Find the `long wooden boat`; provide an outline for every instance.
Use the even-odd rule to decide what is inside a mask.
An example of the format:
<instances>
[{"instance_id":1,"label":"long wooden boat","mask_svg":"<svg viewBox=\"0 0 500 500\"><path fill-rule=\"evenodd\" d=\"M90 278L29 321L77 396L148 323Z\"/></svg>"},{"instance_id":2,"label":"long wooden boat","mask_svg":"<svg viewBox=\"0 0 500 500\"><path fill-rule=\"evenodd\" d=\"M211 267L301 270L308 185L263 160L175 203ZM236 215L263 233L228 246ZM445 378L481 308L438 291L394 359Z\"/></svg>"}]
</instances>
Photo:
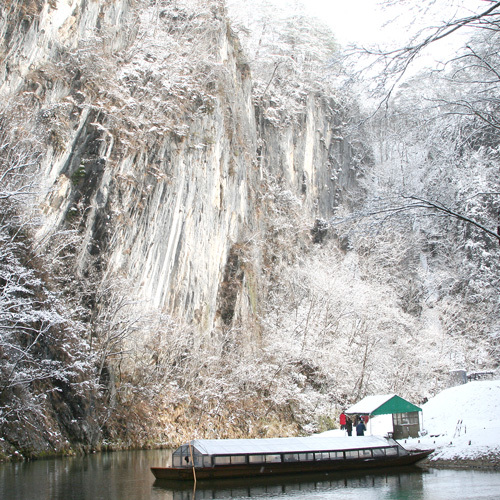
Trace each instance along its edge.
<instances>
[{"instance_id":1,"label":"long wooden boat","mask_svg":"<svg viewBox=\"0 0 500 500\"><path fill-rule=\"evenodd\" d=\"M189 481L238 477L260 477L276 475L370 469L385 467L397 467L415 464L429 455L435 450L408 451L394 440L376 436L336 437L313 437L256 439L204 440L194 440L179 447L172 455L172 467L150 467L156 479Z\"/></svg>"}]
</instances>

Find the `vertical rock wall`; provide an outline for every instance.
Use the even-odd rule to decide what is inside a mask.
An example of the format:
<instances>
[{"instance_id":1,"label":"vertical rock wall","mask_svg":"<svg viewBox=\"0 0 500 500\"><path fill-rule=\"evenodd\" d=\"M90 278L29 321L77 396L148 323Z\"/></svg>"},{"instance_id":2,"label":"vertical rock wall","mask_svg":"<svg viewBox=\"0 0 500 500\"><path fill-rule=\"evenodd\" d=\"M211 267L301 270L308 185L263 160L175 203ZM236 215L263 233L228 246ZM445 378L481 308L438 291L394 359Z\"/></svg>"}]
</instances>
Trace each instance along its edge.
<instances>
[{"instance_id":1,"label":"vertical rock wall","mask_svg":"<svg viewBox=\"0 0 500 500\"><path fill-rule=\"evenodd\" d=\"M164 309L210 328L217 313L217 290L223 276L229 249L242 237L253 218L253 200L247 195L254 180L253 153L255 149L255 125L250 100L250 81L235 70L233 57L230 53L225 63L234 77L225 83L228 94L218 96L213 111L188 122L184 137L170 135L147 150L137 152L133 158L125 157L119 162L109 198L108 212L113 214L110 223L114 226L109 243L109 273L122 273L131 278L138 286L140 297L154 308Z\"/></svg>"},{"instance_id":2,"label":"vertical rock wall","mask_svg":"<svg viewBox=\"0 0 500 500\"><path fill-rule=\"evenodd\" d=\"M141 41L154 26L154 37L165 37L164 45L182 42L183 23L195 23L199 14L188 5L183 9L164 1L155 6L138 3L134 11L127 0L62 0L55 2L27 0L22 10L2 10L0 32L5 35L0 68L0 96L32 107L36 125L42 132L43 153L40 205L45 217L37 235L41 238L74 222L84 236L77 263L81 274L93 263L107 280L119 275L126 278L145 307L165 311L207 330L218 324L230 324L235 317L251 320L258 306L257 291L262 262L254 235L266 236L268 200L264 202L270 179L286 190L300 203L303 214L312 224L316 217L326 217L356 183L349 142L340 134L341 117L333 99L309 94L300 115L286 121L269 120L270 103L252 101L252 78L237 41L230 32L223 7L212 1L200 26L211 26L211 54L203 89L196 93L187 85L172 98L172 85L164 83L173 76L160 65L182 54L142 48ZM188 77L197 82L203 80L205 70L196 68ZM161 92L147 94L150 85L157 85ZM242 265L244 252L247 261L246 273ZM147 27L149 12L154 23Z\"/></svg>"},{"instance_id":3,"label":"vertical rock wall","mask_svg":"<svg viewBox=\"0 0 500 500\"><path fill-rule=\"evenodd\" d=\"M126 43L124 39L126 19L130 9L130 0L97 1L85 0L56 0L52 1L36 0L21 0L17 2L2 0L0 12L0 38L2 42L0 53L0 95L11 95L24 88L27 75L50 61L56 59L61 48L77 49L79 40L105 28L111 47L118 48Z\"/></svg>"},{"instance_id":4,"label":"vertical rock wall","mask_svg":"<svg viewBox=\"0 0 500 500\"><path fill-rule=\"evenodd\" d=\"M345 202L358 191L357 177L362 171L354 162L352 145L353 137L345 136L343 121L347 118L334 99L318 94L310 93L304 104L302 113L281 125L267 117L270 108L263 103L255 108L258 118L260 147L258 153L262 169L270 174L301 200L304 209L311 219L318 217L326 218L332 215L334 209L341 203Z\"/></svg>"}]
</instances>

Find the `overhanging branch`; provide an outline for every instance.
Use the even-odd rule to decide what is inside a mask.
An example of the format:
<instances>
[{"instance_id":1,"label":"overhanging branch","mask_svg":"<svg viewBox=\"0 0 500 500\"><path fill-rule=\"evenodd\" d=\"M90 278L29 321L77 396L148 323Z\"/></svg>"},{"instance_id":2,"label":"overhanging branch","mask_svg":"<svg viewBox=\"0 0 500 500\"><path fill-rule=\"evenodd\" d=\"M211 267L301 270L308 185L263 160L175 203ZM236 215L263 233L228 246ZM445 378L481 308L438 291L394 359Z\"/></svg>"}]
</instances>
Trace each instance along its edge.
<instances>
[{"instance_id":1,"label":"overhanging branch","mask_svg":"<svg viewBox=\"0 0 500 500\"><path fill-rule=\"evenodd\" d=\"M451 217L473 226L500 243L500 221L498 228L495 230L489 228L472 218L446 206L438 202L436 202L414 195L401 195L400 198L408 203L389 203L379 208L350 215L349 217L336 219L329 222L331 226L359 219L382 216L386 219L408 212L416 210L425 210L440 214L444 216ZM490 193L478 193L477 196L486 194L491 195L500 195L497 191Z\"/></svg>"}]
</instances>

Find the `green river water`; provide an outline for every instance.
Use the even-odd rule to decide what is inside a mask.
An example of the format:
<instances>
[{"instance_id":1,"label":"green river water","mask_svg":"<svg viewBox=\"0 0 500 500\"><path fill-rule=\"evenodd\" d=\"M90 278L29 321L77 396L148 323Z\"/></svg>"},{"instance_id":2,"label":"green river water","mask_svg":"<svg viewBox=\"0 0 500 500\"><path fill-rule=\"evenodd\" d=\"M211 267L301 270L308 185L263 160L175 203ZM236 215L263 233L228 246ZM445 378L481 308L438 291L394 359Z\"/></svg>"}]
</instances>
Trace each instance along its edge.
<instances>
[{"instance_id":1,"label":"green river water","mask_svg":"<svg viewBox=\"0 0 500 500\"><path fill-rule=\"evenodd\" d=\"M307 499L328 500L340 499L345 500L500 500L500 473L483 471L423 470L416 468L409 468L392 471L387 470L362 474L327 474L299 477L285 477L262 480L233 480L207 484L199 483L195 491L191 485L180 487L155 481L149 467L166 465L170 455L168 450L152 450L110 453L101 453L89 456L42 460L26 463L12 463L0 465L0 500L163 500L234 499L258 498L262 499L299 500Z\"/></svg>"}]
</instances>

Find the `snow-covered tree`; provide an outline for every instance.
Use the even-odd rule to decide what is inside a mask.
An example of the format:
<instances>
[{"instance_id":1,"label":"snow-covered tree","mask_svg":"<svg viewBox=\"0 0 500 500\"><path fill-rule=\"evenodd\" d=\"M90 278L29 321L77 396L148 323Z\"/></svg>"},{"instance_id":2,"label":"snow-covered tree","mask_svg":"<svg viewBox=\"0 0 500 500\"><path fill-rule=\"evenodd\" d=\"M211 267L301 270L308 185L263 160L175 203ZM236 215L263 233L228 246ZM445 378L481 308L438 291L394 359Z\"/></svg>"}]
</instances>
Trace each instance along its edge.
<instances>
[{"instance_id":1,"label":"snow-covered tree","mask_svg":"<svg viewBox=\"0 0 500 500\"><path fill-rule=\"evenodd\" d=\"M55 434L52 421L55 417L53 410L71 404L80 404L78 416L82 421L94 417L87 401L95 391L93 363L86 340L87 330L80 318L80 310L65 293L53 272L69 235L61 233L53 236L53 247L45 253L35 242L33 235L38 223L35 210L30 209L38 187L36 183L39 154L36 140L28 141L6 126L7 122L3 116L0 122L0 363L0 430L10 444L29 451L38 446L29 440L32 433L21 432L25 426L34 426L50 445L59 450L67 447L66 437L71 434L70 421L62 419L59 429ZM81 441L92 442L92 435Z\"/></svg>"},{"instance_id":2,"label":"snow-covered tree","mask_svg":"<svg viewBox=\"0 0 500 500\"><path fill-rule=\"evenodd\" d=\"M271 99L273 107L283 109L291 114L295 110L300 110L305 96L312 91L333 92L332 80L338 69L334 63L338 47L331 29L316 18L308 16L300 2L284 7L269 0L260 0L252 3L236 1L229 2L229 13L233 23L233 27L241 41L246 53L252 71L255 99Z\"/></svg>"},{"instance_id":3,"label":"snow-covered tree","mask_svg":"<svg viewBox=\"0 0 500 500\"><path fill-rule=\"evenodd\" d=\"M412 254L405 266L402 261L396 269L405 270L412 279L407 295L418 311L425 313L429 305L440 310L442 332L455 341L451 354L457 363L471 369L498 365L498 302L495 291L498 287L499 216L500 188L498 178L499 147L496 117L498 104L498 32L499 6L493 1L487 11L452 21L434 34L446 35L450 29L470 27L473 35L440 71L425 71L390 89L391 99L375 115L371 122L377 165L367 178L367 190L371 195L358 215L365 218L364 232L374 236L374 255L382 256L387 243L406 235L408 246L402 255ZM402 51L385 55L396 58L393 64L412 63L411 52ZM386 230L379 228L375 221L386 224L394 235L387 240ZM420 40L412 49L418 52L426 46L426 40ZM404 290L399 290L400 297L404 296ZM431 36L427 43L435 43Z\"/></svg>"}]
</instances>

